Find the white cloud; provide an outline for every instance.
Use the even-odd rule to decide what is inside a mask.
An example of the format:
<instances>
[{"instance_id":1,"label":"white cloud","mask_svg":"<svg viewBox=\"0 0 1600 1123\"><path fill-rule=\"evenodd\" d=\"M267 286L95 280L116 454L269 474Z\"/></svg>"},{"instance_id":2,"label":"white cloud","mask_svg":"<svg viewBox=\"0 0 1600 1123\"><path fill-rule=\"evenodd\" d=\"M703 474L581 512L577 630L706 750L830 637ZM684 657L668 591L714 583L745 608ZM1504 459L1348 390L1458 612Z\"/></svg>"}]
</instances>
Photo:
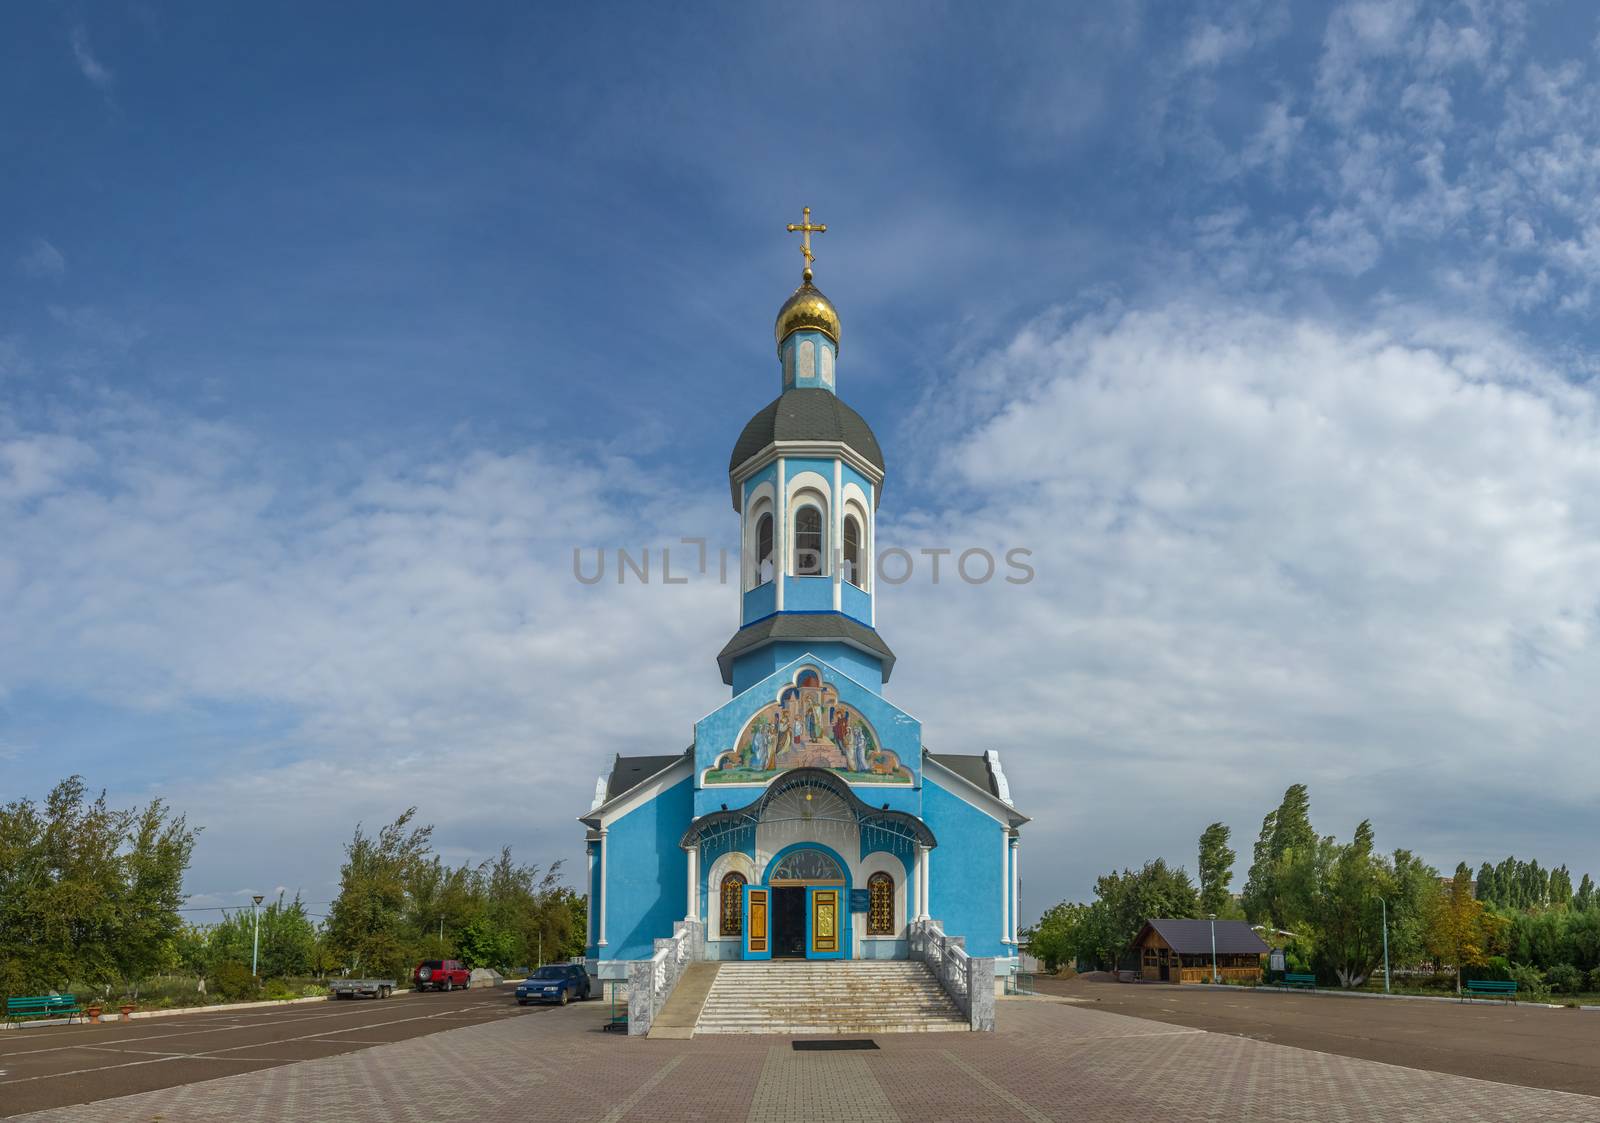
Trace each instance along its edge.
<instances>
[{"instance_id":1,"label":"white cloud","mask_svg":"<svg viewBox=\"0 0 1600 1123\"><path fill-rule=\"evenodd\" d=\"M999 403L946 452L966 504L895 523L894 537L905 544L1030 545L1040 577L1026 588L909 585L883 598L879 626L902 655L895 695L926 718L929 744L953 751L1001 748L1051 867L1033 859L1034 908L1053 900L1057 878L1082 891L1095 871L1160 853L1191 863L1195 836L1215 817L1230 821L1245 854L1256 822L1290 781L1310 781L1321 829L1344 834L1370 814L1386 846L1412 845L1444 865L1510 846L1600 869L1600 847L1579 824L1600 791L1588 763L1599 670L1600 412L1593 394L1570 386L1520 345L1485 328L1396 308L1390 326L1353 329L1236 306L1183 304L1060 325L1044 322L984 368ZM1484 775L1494 775L1515 811L1484 806L1473 794ZM1470 820L1432 814L1427 792L1451 806L1476 805Z\"/></svg>"},{"instance_id":2,"label":"white cloud","mask_svg":"<svg viewBox=\"0 0 1600 1123\"><path fill-rule=\"evenodd\" d=\"M59 249L46 239L37 238L28 251L18 258L17 267L24 275L35 278L58 278L66 273L66 259Z\"/></svg>"},{"instance_id":3,"label":"white cloud","mask_svg":"<svg viewBox=\"0 0 1600 1123\"><path fill-rule=\"evenodd\" d=\"M109 91L115 81L112 72L99 61L89 46L87 30L81 23L72 28L70 39L73 55L81 74L95 86L103 92Z\"/></svg>"},{"instance_id":4,"label":"white cloud","mask_svg":"<svg viewBox=\"0 0 1600 1123\"><path fill-rule=\"evenodd\" d=\"M1538 853L1600 869L1592 832L1551 828L1599 793L1587 767L1600 595L1600 410L1521 345L1484 327L1394 308L1387 325L1353 329L1232 304L1187 304L1041 320L931 393L917 432L941 435L935 507L884 506L882 545L1031 548L1038 579L1026 586L911 583L881 590L879 628L901 658L889 695L921 717L935 751L1001 749L1031 825L1030 908L1085 889L1095 872L1160 851L1187 861L1200 828L1221 816L1246 837L1277 792L1294 779L1311 782L1322 829L1342 832L1371 814L1386 845L1415 845L1441 864L1516 844L1525 821L1547 823ZM192 887L222 900L234 885L286 883L324 900L353 821L376 822L417 801L451 856L483 856L508 840L532 861L579 853L575 816L612 753L671 753L687 745L693 720L725 698L712 658L735 624L736 592L716 584L584 587L570 577L571 546L668 544L685 534L733 532L717 482L661 477L641 463L567 445L498 453L448 446L357 464L343 482L307 487L275 470L275 454L240 431L109 397L40 419L0 419L0 618L28 643L0 645L0 686L14 699L49 693L188 728L180 716L240 709L270 720L213 727L202 742L148 755L148 786L207 827ZM1467 798L1491 774L1515 815L1480 806L1470 819L1439 821L1418 793ZM41 790L69 762L52 744L24 746L18 764Z\"/></svg>"}]
</instances>

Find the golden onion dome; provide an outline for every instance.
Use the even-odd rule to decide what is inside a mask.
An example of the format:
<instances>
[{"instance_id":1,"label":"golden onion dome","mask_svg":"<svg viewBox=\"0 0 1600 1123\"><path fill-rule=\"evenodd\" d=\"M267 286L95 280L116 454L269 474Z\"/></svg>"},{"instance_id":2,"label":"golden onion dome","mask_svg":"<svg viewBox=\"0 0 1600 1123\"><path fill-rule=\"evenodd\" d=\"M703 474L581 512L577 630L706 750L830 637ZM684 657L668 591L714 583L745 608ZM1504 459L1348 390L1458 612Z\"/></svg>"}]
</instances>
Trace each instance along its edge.
<instances>
[{"instance_id":1,"label":"golden onion dome","mask_svg":"<svg viewBox=\"0 0 1600 1123\"><path fill-rule=\"evenodd\" d=\"M810 270L806 270L804 283L792 294L779 310L775 327L776 341L780 348L785 338L796 330L810 329L824 332L838 347L840 335L840 324L837 312L829 299L810 282Z\"/></svg>"}]
</instances>

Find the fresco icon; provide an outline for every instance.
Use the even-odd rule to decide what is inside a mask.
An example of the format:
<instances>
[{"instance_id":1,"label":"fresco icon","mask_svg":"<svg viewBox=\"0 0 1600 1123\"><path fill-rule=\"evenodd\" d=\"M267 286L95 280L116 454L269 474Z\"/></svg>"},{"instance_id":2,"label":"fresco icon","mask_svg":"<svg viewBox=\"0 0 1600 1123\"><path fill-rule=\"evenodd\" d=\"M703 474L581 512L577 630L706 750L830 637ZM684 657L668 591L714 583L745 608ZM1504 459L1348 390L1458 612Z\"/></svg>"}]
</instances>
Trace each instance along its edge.
<instances>
[{"instance_id":1,"label":"fresco icon","mask_svg":"<svg viewBox=\"0 0 1600 1123\"><path fill-rule=\"evenodd\" d=\"M816 668L799 669L792 684L782 688L776 701L760 708L743 727L732 750L722 753L708 771L703 783L764 783L784 771L802 766L830 769L851 783L911 783L911 774L895 753L883 747L871 725L855 707L840 701L836 688L825 680Z\"/></svg>"}]
</instances>

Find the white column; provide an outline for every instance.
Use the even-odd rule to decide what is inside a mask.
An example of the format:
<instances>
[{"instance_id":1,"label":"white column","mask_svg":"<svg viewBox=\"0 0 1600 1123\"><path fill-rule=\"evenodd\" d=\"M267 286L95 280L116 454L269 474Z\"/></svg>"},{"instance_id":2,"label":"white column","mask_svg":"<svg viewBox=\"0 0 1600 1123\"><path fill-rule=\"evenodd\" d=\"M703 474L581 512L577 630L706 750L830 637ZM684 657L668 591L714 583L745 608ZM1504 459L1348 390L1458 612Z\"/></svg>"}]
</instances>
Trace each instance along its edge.
<instances>
[{"instance_id":1,"label":"white column","mask_svg":"<svg viewBox=\"0 0 1600 1123\"><path fill-rule=\"evenodd\" d=\"M1020 919L1020 884L1019 861L1020 852L1019 839L1012 837L1010 842L1012 891L1011 895L1012 904L1011 921L1011 941L1013 945L1017 945Z\"/></svg>"},{"instance_id":2,"label":"white column","mask_svg":"<svg viewBox=\"0 0 1600 1123\"><path fill-rule=\"evenodd\" d=\"M780 457L777 461L776 474L776 491L774 501L774 567L777 584L775 592L775 610L784 611L785 578L790 568L788 535L787 530L786 461Z\"/></svg>"},{"instance_id":3,"label":"white column","mask_svg":"<svg viewBox=\"0 0 1600 1123\"><path fill-rule=\"evenodd\" d=\"M602 827L599 832L599 879L600 893L597 947L607 947L606 932L607 865L606 860L606 848L607 829Z\"/></svg>"},{"instance_id":4,"label":"white column","mask_svg":"<svg viewBox=\"0 0 1600 1123\"><path fill-rule=\"evenodd\" d=\"M699 920L698 866L699 848L697 843L687 848L687 861L688 901L686 917L691 920Z\"/></svg>"},{"instance_id":5,"label":"white column","mask_svg":"<svg viewBox=\"0 0 1600 1123\"><path fill-rule=\"evenodd\" d=\"M929 848L919 842L916 861L918 919L928 919L930 915L928 895L930 881L929 874Z\"/></svg>"}]
</instances>

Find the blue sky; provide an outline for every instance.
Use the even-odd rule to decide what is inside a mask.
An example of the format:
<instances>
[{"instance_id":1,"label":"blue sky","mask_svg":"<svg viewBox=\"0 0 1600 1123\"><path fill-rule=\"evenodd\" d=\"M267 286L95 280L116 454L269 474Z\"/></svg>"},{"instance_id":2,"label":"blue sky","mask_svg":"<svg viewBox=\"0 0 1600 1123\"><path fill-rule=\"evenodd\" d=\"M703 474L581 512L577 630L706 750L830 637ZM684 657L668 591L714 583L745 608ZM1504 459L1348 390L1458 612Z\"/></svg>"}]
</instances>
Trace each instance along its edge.
<instances>
[{"instance_id":1,"label":"blue sky","mask_svg":"<svg viewBox=\"0 0 1600 1123\"><path fill-rule=\"evenodd\" d=\"M739 428L777 389L770 319L797 279L799 253L782 228L808 203L822 222L816 277L843 315L840 392L874 422L889 459L883 545L1034 549L1039 579L1025 588L913 582L884 594L879 628L901 657L890 695L921 717L936 751L1000 750L1032 825L1029 909L1087 892L1096 873L1159 853L1187 864L1208 821L1228 821L1240 855L1288 782L1309 782L1317 827L1343 837L1370 815L1384 846L1410 846L1443 866L1515 853L1600 872L1593 822L1600 418L1594 385L1600 221L1596 18L1585 4L1401 3L910 7L728 5L673 13L644 8L79 4L12 6L0 26L0 795L37 794L73 770L127 800L163 795L207 828L189 884L201 904L285 886L326 901L349 830L417 803L450 857L486 856L506 841L535 862L580 854L575 816L613 753L675 752L724 693L713 658L737 620L731 588L586 588L570 579L573 545L658 546L692 534L732 542L725 459Z\"/></svg>"}]
</instances>

